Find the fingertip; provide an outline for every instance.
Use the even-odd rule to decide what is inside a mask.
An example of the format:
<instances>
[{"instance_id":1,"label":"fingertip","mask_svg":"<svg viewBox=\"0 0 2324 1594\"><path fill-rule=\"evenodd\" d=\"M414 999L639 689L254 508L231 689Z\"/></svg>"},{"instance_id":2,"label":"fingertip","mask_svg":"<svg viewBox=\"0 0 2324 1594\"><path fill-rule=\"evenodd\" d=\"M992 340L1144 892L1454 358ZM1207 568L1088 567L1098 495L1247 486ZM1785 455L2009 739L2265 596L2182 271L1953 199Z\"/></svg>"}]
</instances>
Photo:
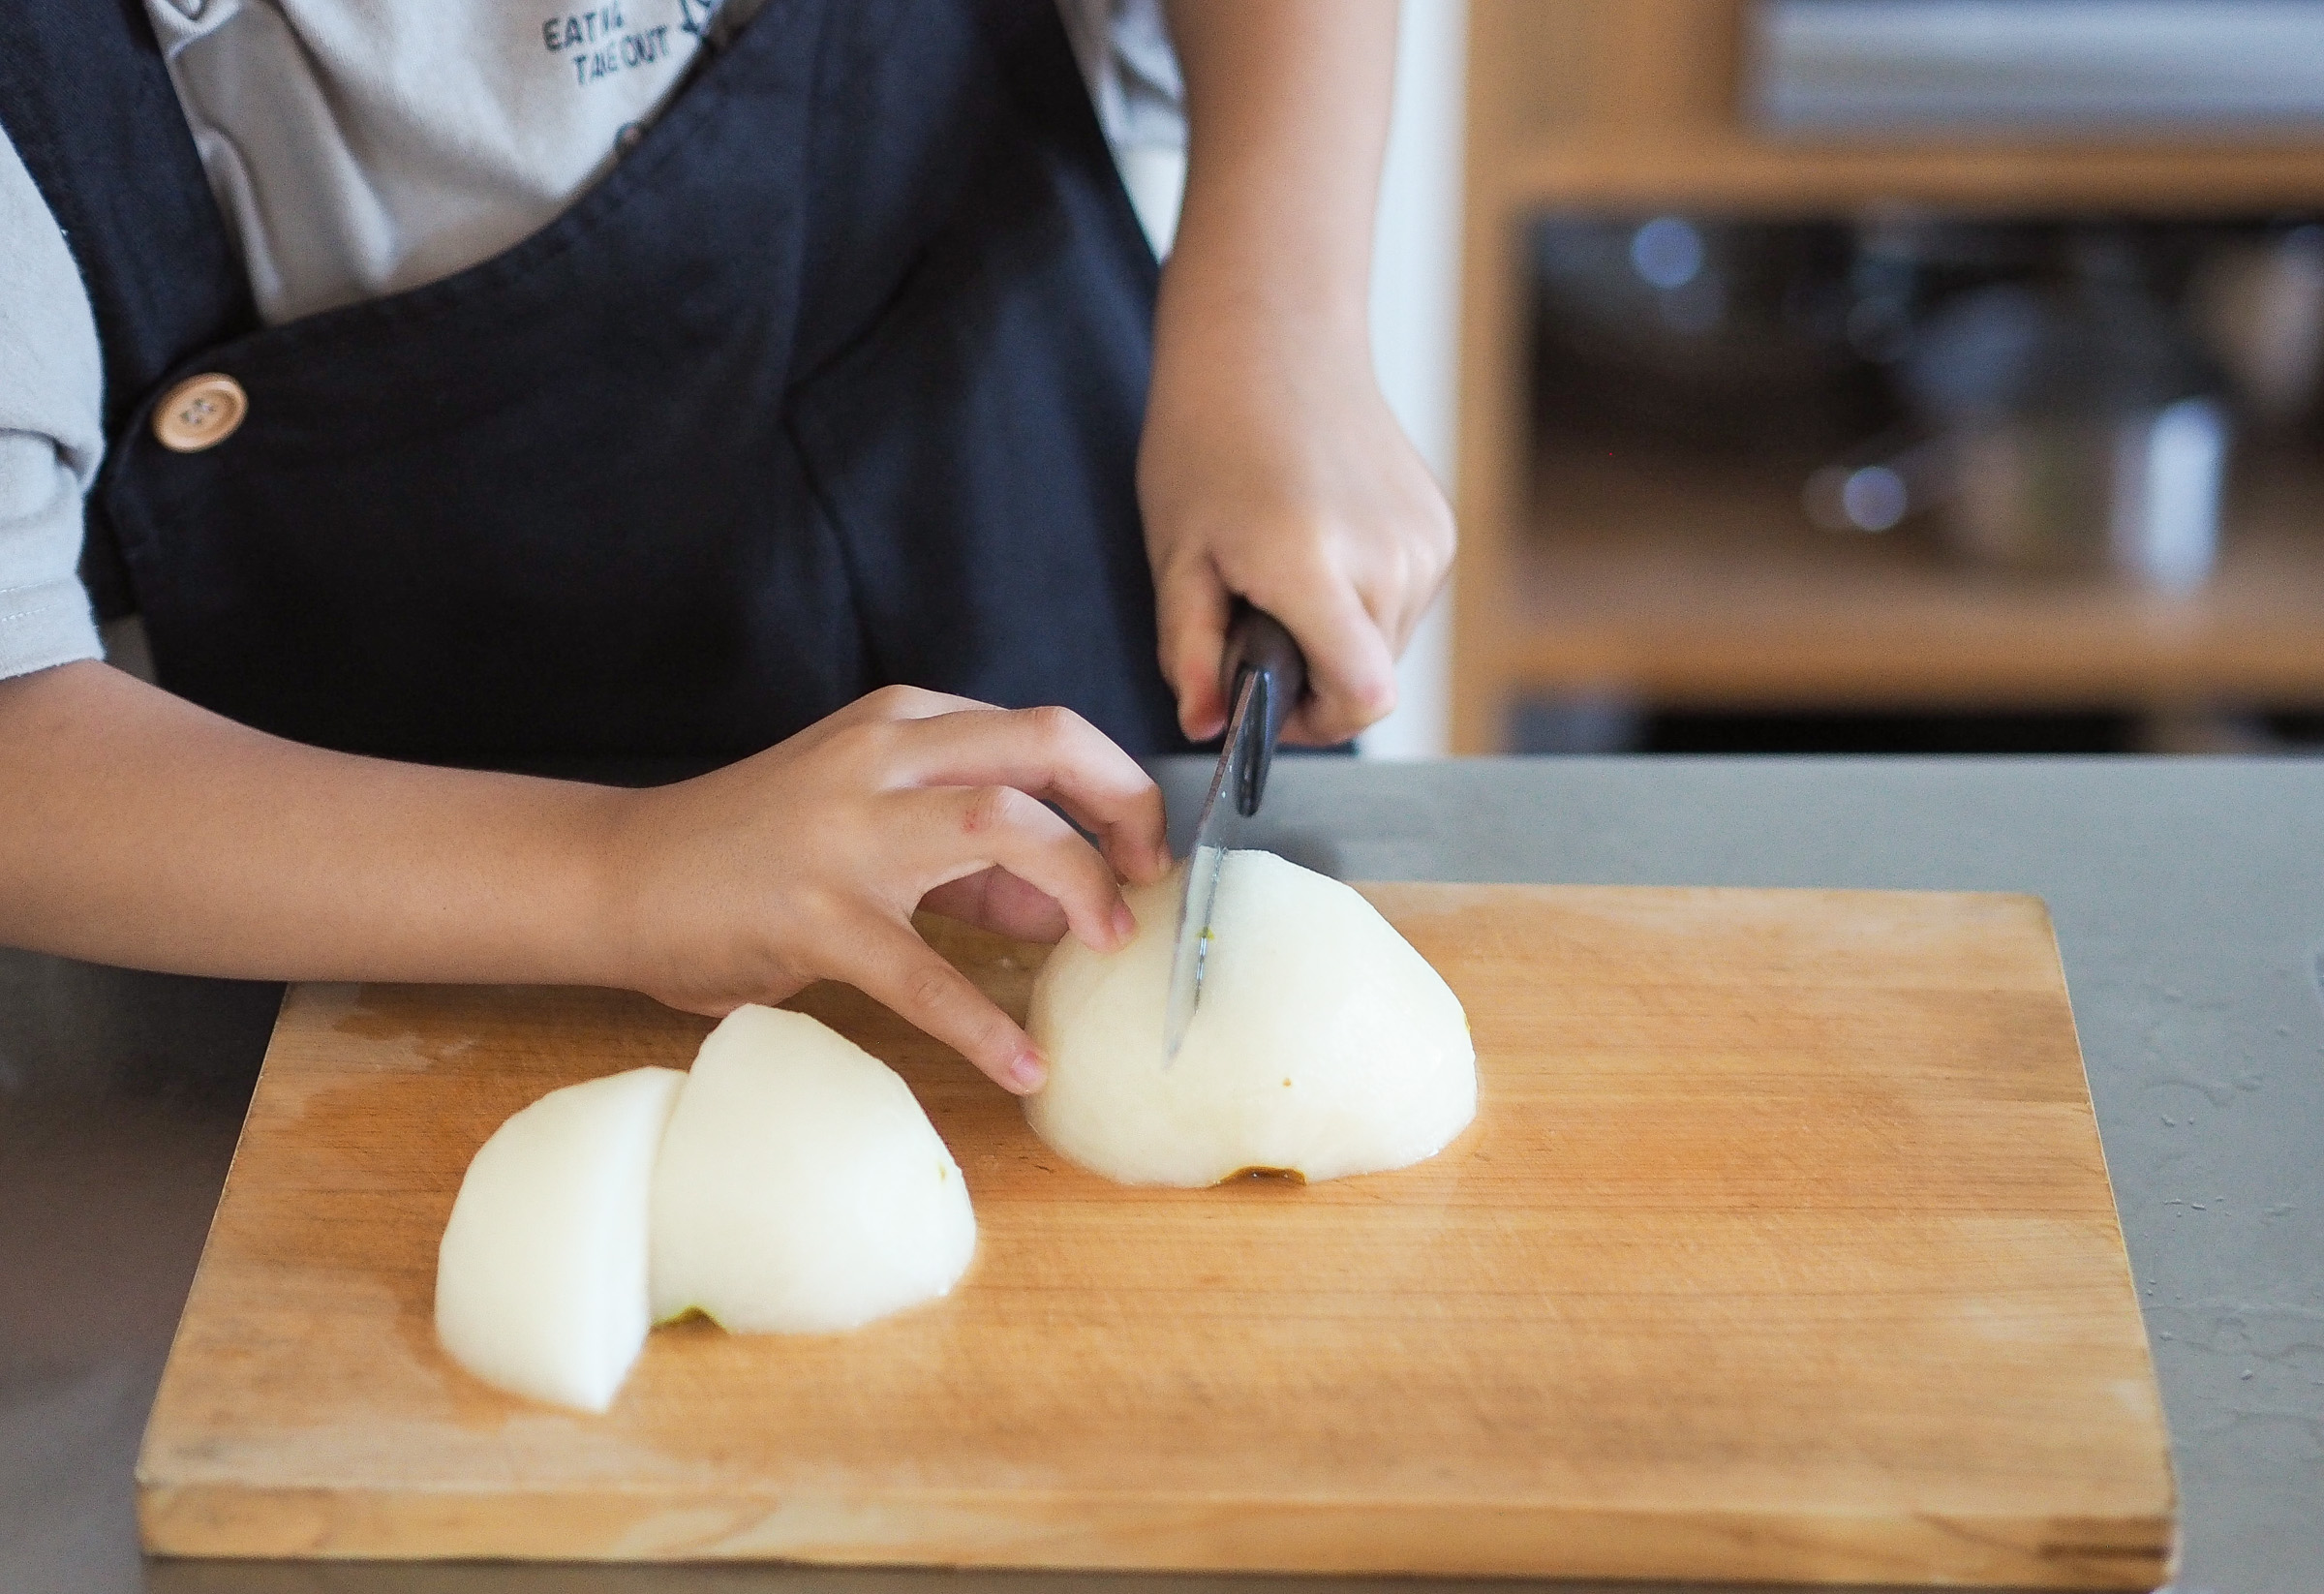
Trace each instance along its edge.
<instances>
[{"instance_id":1,"label":"fingertip","mask_svg":"<svg viewBox=\"0 0 2324 1594\"><path fill-rule=\"evenodd\" d=\"M1198 743L1207 741L1221 734L1225 727L1225 715L1221 710L1209 704L1183 698L1179 719L1182 732L1188 741Z\"/></svg>"},{"instance_id":2,"label":"fingertip","mask_svg":"<svg viewBox=\"0 0 2324 1594\"><path fill-rule=\"evenodd\" d=\"M1398 687L1392 668L1366 686L1360 695L1360 705L1371 721L1385 717L1396 708L1399 698Z\"/></svg>"},{"instance_id":3,"label":"fingertip","mask_svg":"<svg viewBox=\"0 0 2324 1594\"><path fill-rule=\"evenodd\" d=\"M1394 659L1384 638L1374 633L1366 639L1371 645L1363 651L1368 657L1361 658L1337 685L1338 694L1344 698L1354 713L1366 717L1366 721L1383 717L1394 708L1398 691Z\"/></svg>"},{"instance_id":4,"label":"fingertip","mask_svg":"<svg viewBox=\"0 0 2324 1594\"><path fill-rule=\"evenodd\" d=\"M1158 844L1142 842L1134 835L1122 831L1105 837L1101 851L1120 885L1135 886L1149 884L1157 877L1156 859L1167 848Z\"/></svg>"},{"instance_id":5,"label":"fingertip","mask_svg":"<svg viewBox=\"0 0 2324 1594\"><path fill-rule=\"evenodd\" d=\"M1125 841L1116 848L1109 849L1108 858L1116 862L1117 874L1124 884L1131 886L1149 886L1169 873L1175 862L1166 841L1147 846Z\"/></svg>"},{"instance_id":6,"label":"fingertip","mask_svg":"<svg viewBox=\"0 0 2324 1594\"><path fill-rule=\"evenodd\" d=\"M1047 1064L1035 1049L1028 1045L1021 1050L1008 1063L1000 1083L1013 1093L1023 1095L1036 1093L1046 1085L1048 1076Z\"/></svg>"},{"instance_id":7,"label":"fingertip","mask_svg":"<svg viewBox=\"0 0 2324 1594\"><path fill-rule=\"evenodd\" d=\"M1102 954L1116 952L1135 935L1135 918L1117 896L1112 908L1075 928L1075 936L1092 951Z\"/></svg>"}]
</instances>

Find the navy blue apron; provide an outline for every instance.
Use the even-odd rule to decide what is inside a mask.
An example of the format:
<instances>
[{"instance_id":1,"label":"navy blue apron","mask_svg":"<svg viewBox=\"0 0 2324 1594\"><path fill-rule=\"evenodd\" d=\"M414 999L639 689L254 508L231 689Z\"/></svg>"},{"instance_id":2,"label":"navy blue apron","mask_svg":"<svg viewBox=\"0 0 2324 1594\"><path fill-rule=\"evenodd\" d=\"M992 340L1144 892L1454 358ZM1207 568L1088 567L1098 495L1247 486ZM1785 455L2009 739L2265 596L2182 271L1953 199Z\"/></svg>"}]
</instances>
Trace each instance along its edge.
<instances>
[{"instance_id":1,"label":"navy blue apron","mask_svg":"<svg viewBox=\"0 0 2324 1594\"><path fill-rule=\"evenodd\" d=\"M107 361L109 455L92 499L86 573L107 611L142 614L163 685L248 724L317 745L392 756L505 767L627 767L674 773L751 753L884 683L908 682L1012 705L1066 703L1137 752L1183 748L1155 660L1153 599L1133 487L1156 270L1111 163L1051 0L775 0L693 77L613 170L543 231L451 279L272 328L260 327L138 0L24 9L22 36L0 58L0 113L89 281ZM170 453L150 431L156 397L191 374L231 375L251 401L241 428L206 452Z\"/></svg>"}]
</instances>

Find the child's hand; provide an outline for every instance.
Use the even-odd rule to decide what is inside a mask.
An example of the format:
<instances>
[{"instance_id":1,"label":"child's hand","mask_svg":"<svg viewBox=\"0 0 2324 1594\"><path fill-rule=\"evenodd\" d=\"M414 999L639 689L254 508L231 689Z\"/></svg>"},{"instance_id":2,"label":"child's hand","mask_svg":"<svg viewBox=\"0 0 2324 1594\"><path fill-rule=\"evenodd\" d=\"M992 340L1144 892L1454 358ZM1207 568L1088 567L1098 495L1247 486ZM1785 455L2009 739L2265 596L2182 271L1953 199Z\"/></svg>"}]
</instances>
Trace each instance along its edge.
<instances>
[{"instance_id":1,"label":"child's hand","mask_svg":"<svg viewBox=\"0 0 2324 1594\"><path fill-rule=\"evenodd\" d=\"M1239 595L1283 622L1306 657L1311 694L1287 730L1287 739L1318 746L1343 742L1389 712L1395 700L1394 661L1445 578L1454 545L1452 522L1442 494L1379 392L1361 347L1289 328L1219 325L1204 355L1158 364L1140 457L1139 485L1157 594L1162 667L1177 697L1181 729L1195 741L1219 734L1227 715L1218 674L1233 597Z\"/></svg>"},{"instance_id":2,"label":"child's hand","mask_svg":"<svg viewBox=\"0 0 2324 1594\"><path fill-rule=\"evenodd\" d=\"M777 1002L821 977L850 982L961 1053L1007 1088L1024 1093L1043 1083L1043 1066L1021 1028L914 933L909 916L920 905L1024 938L1055 939L1068 930L1096 950L1114 950L1135 933L1116 876L1144 884L1169 869L1160 791L1130 757L1081 718L1059 708L1011 712L913 688L878 690L763 753L695 781L628 795L615 827L613 878L626 943L615 955L629 983L676 1008L719 1016L748 1001ZM1103 856L1041 801L1052 800L1101 840Z\"/></svg>"},{"instance_id":3,"label":"child's hand","mask_svg":"<svg viewBox=\"0 0 2324 1594\"><path fill-rule=\"evenodd\" d=\"M1327 745L1346 740L1393 707L1393 661L1441 584L1452 555L1453 525L1443 496L1381 397L1371 366L1367 323L1374 212L1393 82L1397 0L1170 0L1168 18L1185 77L1190 158L1182 213L1156 304L1154 367L1139 463L1139 494L1156 583L1162 668L1177 696L1181 728L1198 741L1218 733L1227 715L1217 678L1232 597L1242 596L1288 627L1305 654L1311 696L1287 730L1293 740Z\"/></svg>"}]
</instances>

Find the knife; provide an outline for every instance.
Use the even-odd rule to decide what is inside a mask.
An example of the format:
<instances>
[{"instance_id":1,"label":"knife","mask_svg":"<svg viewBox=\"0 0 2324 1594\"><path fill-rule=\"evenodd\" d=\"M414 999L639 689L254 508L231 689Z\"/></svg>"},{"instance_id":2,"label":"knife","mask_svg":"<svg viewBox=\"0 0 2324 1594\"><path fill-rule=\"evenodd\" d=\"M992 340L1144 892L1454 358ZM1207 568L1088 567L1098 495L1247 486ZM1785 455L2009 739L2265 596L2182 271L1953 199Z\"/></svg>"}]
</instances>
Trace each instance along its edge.
<instances>
[{"instance_id":1,"label":"knife","mask_svg":"<svg viewBox=\"0 0 2324 1594\"><path fill-rule=\"evenodd\" d=\"M1224 858L1236 838L1258 812L1274 751L1284 726L1305 690L1306 665L1298 644L1280 622L1238 598L1230 623L1221 666L1221 684L1231 709L1221 752L1202 810L1190 854L1175 939L1165 1021L1165 1062L1175 1058L1198 1005L1212 941L1211 917Z\"/></svg>"}]
</instances>

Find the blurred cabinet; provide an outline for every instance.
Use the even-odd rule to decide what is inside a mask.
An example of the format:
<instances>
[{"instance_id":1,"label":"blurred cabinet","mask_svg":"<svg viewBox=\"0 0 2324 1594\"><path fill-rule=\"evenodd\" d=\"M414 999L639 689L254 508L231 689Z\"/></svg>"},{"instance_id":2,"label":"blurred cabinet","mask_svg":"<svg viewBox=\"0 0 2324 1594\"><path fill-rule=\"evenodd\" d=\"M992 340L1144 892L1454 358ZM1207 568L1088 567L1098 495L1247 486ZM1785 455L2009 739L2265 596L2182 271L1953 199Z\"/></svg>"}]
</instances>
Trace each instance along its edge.
<instances>
[{"instance_id":1,"label":"blurred cabinet","mask_svg":"<svg viewBox=\"0 0 2324 1594\"><path fill-rule=\"evenodd\" d=\"M1538 458L1529 434L1528 224L1547 210L1639 213L1667 207L1734 216L1852 216L1894 205L1953 212L2220 216L2324 204L2324 140L2187 136L2165 141L1820 140L1758 134L1739 113L1747 0L1470 0L1459 405L1461 529L1453 646L1453 748L1466 753L1497 750L1523 696L1617 694L1697 705L2180 706L2218 698L2324 702L2324 478L2277 472L2238 495L2218 578L2181 600L2105 586L2043 590L1879 549L1814 545L1797 531L1796 500L1711 471L1628 481L1600 470L1563 478L1554 449Z\"/></svg>"}]
</instances>

